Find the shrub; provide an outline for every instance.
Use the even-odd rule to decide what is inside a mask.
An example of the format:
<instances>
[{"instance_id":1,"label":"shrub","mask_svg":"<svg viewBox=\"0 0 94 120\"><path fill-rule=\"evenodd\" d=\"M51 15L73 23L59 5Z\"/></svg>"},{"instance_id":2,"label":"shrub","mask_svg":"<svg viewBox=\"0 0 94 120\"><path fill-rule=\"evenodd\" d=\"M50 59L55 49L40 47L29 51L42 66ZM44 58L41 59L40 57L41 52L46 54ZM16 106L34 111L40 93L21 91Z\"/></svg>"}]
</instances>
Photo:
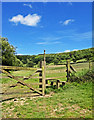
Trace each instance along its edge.
<instances>
[{"instance_id":1,"label":"shrub","mask_svg":"<svg viewBox=\"0 0 94 120\"><path fill-rule=\"evenodd\" d=\"M89 82L93 81L94 77L94 70L89 71L85 70L80 71L79 73L75 73L71 74L70 79L71 82L79 82L77 83L82 82Z\"/></svg>"}]
</instances>

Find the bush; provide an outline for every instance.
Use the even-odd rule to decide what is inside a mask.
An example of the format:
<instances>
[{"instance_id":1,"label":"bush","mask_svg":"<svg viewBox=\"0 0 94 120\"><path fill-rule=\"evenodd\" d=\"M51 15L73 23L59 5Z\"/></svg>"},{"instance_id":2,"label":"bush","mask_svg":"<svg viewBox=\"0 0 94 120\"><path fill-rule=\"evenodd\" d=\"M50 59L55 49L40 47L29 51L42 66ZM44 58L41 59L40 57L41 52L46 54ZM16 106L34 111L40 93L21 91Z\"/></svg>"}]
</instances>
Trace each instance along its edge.
<instances>
[{"instance_id":1,"label":"bush","mask_svg":"<svg viewBox=\"0 0 94 120\"><path fill-rule=\"evenodd\" d=\"M93 81L94 77L94 70L89 71L85 70L84 70L80 72L75 74L76 73L71 74L70 78L70 82L79 82L77 83L82 82L89 82Z\"/></svg>"}]
</instances>

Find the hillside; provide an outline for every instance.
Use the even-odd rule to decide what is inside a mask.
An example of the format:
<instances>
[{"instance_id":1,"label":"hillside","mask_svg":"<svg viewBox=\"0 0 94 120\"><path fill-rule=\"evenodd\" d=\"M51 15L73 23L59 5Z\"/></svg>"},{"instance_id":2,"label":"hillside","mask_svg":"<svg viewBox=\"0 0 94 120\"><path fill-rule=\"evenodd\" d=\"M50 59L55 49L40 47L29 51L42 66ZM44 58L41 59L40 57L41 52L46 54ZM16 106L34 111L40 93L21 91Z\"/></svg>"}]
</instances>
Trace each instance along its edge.
<instances>
[{"instance_id":1,"label":"hillside","mask_svg":"<svg viewBox=\"0 0 94 120\"><path fill-rule=\"evenodd\" d=\"M89 60L94 61L94 57L93 59L94 53L94 46L93 48L83 49L84 50L73 51L65 53L66 52L62 53L50 54L46 54L46 63L49 64L55 64L53 65L61 64L65 64L67 58L68 60L68 57L71 61L76 62L84 62ZM17 57L24 65L34 67L32 66L38 65L39 61L42 60L43 60L43 55L41 54L37 55L16 55Z\"/></svg>"}]
</instances>

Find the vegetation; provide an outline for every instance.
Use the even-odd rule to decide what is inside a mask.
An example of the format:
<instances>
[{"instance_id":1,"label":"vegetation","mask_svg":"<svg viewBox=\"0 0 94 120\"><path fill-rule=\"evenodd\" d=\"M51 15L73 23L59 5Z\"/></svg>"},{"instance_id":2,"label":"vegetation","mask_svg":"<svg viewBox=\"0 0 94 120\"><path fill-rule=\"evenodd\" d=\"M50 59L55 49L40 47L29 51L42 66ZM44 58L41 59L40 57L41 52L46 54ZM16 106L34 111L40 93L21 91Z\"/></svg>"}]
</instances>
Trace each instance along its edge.
<instances>
[{"instance_id":1,"label":"vegetation","mask_svg":"<svg viewBox=\"0 0 94 120\"><path fill-rule=\"evenodd\" d=\"M94 79L94 69L90 71L85 69L83 70L82 70L76 73L71 74L70 80L71 82L75 82L75 81L79 83L82 82L88 82L86 81L92 82Z\"/></svg>"},{"instance_id":2,"label":"vegetation","mask_svg":"<svg viewBox=\"0 0 94 120\"><path fill-rule=\"evenodd\" d=\"M6 38L0 38L0 43L2 46L1 52L2 54L2 65L6 65L15 66L23 66L23 63L17 58L15 54L16 52L16 48L14 48L14 46L9 44L8 39Z\"/></svg>"},{"instance_id":3,"label":"vegetation","mask_svg":"<svg viewBox=\"0 0 94 120\"><path fill-rule=\"evenodd\" d=\"M39 54L41 55L16 55L16 48L12 45L10 45L7 38L1 37L0 36L0 41L2 45L2 64L4 65L19 66L35 67L37 67L39 65L39 61L43 60L43 55ZM49 64L55 65L59 65L66 64L66 59L70 58L71 62L84 62L89 60L94 61L94 56L93 58L94 52L94 48L90 48L88 49L81 50L75 51L73 51L65 53L51 54L46 54L46 64L51 65Z\"/></svg>"},{"instance_id":4,"label":"vegetation","mask_svg":"<svg viewBox=\"0 0 94 120\"><path fill-rule=\"evenodd\" d=\"M70 52L66 53L51 54L46 54L46 64L48 65L52 64L55 65L59 65L66 64L66 59L68 59L69 58L71 62L83 62L90 61L88 60L94 61L94 57L93 59L94 53L94 48L90 48L88 49L87 49L75 51ZM33 56L27 55L17 55L17 58L21 60L23 63L24 64L27 66L28 63L28 66L29 66L28 62L29 63L31 63L33 67L34 66L38 65L38 62L41 60L43 60L43 55L31 55Z\"/></svg>"}]
</instances>

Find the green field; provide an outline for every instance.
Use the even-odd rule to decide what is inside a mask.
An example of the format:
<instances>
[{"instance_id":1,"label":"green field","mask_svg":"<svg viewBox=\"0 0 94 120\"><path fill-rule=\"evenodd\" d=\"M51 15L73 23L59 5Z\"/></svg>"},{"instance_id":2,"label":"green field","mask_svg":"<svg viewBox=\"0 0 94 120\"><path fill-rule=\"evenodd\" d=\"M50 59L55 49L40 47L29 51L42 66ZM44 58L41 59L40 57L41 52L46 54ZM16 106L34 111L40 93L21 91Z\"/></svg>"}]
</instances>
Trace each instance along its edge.
<instances>
[{"instance_id":1,"label":"green field","mask_svg":"<svg viewBox=\"0 0 94 120\"><path fill-rule=\"evenodd\" d=\"M92 118L92 82L79 83L75 82L71 83L70 82L66 83L66 85L57 89L50 88L46 89L46 93L45 97L40 96L34 97L29 96L31 95L30 90L26 87L21 86L17 86L14 88L9 88L8 86L12 84L16 84L16 80L15 80L8 78L2 78L2 84L3 88L2 90L3 92L6 91L6 93L13 93L10 95L6 95L5 97L8 98L8 96L11 98L14 96L16 96L16 100L14 99L7 100L2 102L0 102L1 105L2 103L2 117L7 118ZM51 66L48 68L46 68L46 78L51 77L66 76L66 69L64 65L62 66L56 67L58 66ZM75 64L73 65L79 74L80 72L81 74L81 70L87 69L88 71L88 63L78 63L80 64ZM22 71L14 71L10 72L14 75L21 76L28 76L33 73L35 72L33 71L24 71L20 70ZM35 83L38 82L38 79L29 79L28 81L24 81L29 84L35 82ZM62 78L60 78L61 81L65 81L66 79L66 77Z\"/></svg>"}]
</instances>

